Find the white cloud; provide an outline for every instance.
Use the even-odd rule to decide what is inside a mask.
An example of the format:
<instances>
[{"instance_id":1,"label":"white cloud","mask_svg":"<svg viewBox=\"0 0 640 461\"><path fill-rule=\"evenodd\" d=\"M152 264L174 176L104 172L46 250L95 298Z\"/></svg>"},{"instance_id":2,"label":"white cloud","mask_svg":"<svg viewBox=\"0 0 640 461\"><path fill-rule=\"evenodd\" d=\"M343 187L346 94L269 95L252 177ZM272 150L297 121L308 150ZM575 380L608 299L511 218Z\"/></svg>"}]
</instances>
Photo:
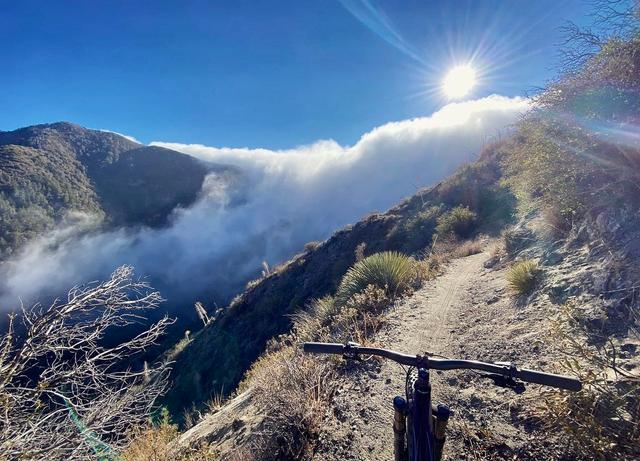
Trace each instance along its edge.
<instances>
[{"instance_id":1,"label":"white cloud","mask_svg":"<svg viewBox=\"0 0 640 461\"><path fill-rule=\"evenodd\" d=\"M123 134L115 131L104 129L98 129L98 131L101 131L116 134L127 139L131 141L139 144L143 144L143 143L134 137L129 135Z\"/></svg>"},{"instance_id":2,"label":"white cloud","mask_svg":"<svg viewBox=\"0 0 640 461\"><path fill-rule=\"evenodd\" d=\"M449 174L462 163L472 159L492 137L507 130L530 105L526 99L492 96L483 99L448 105L430 116L385 124L363 135L355 145L345 147L331 140L319 141L310 145L279 151L265 149L223 148L162 142L151 143L180 151L207 161L236 165L247 174L246 202L229 207L229 190L212 175L205 182L201 199L189 209L175 210L171 225L164 229L119 230L101 233L83 232L69 239L69 229L39 239L29 244L18 258L6 265L4 293L0 305L14 304L17 295L29 299L44 291L60 289L104 275L122 263L133 264L139 273L149 275L169 296L193 298L211 289L225 296L239 288L265 259L273 264L288 258L308 241L326 238L334 231L372 211L382 211L424 186L432 184Z\"/></svg>"}]
</instances>

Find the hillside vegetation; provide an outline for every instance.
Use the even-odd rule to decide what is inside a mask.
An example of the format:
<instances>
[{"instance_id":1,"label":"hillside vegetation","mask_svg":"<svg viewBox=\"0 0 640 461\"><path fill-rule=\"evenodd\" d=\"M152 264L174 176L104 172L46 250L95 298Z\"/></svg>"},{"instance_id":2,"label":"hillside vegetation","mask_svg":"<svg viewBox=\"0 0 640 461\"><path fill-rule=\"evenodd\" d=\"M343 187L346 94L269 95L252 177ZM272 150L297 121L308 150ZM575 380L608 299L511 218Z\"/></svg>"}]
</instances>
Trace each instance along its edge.
<instances>
[{"instance_id":1,"label":"hillside vegetation","mask_svg":"<svg viewBox=\"0 0 640 461\"><path fill-rule=\"evenodd\" d=\"M139 313L160 303L160 295L134 279L129 268L120 268L108 282L71 290L67 302L28 309L19 316L27 335L14 334L13 325L0 339L1 396L5 407L0 457L17 458L21 445L42 458L43 450L72 459L95 454L116 459L173 459L312 460L337 452L336 459L355 458L333 450L324 422L345 416L335 404L341 391L337 384L357 376L375 377L375 362L354 363L302 354L298 343L308 340L376 342L392 312L414 318L413 336L419 337L430 324L414 312L431 308L428 293L415 300L425 281L436 281L448 264L465 272L450 272L441 301L455 297L451 281L475 271L458 303L466 308L446 330L465 342L452 352L494 360L495 356L525 357L548 369L580 378L584 389L573 394L548 389L511 400L501 388L492 407L475 395L478 375L439 380L470 406L460 408L450 435L462 456L472 459L640 460L640 305L637 282L640 277L640 97L640 32L637 9L627 11L625 32L602 38L587 34L593 47L534 99L534 107L514 128L513 135L485 148L476 161L382 214L374 214L320 242L307 243L303 252L251 282L227 307L209 314L200 303L196 309L205 326L197 333L186 332L183 339L153 364L132 362L154 344L170 321L165 319L128 343L107 350L99 343L108 329L140 320ZM0 220L5 255L73 210L93 213L115 223L162 224L171 203L185 204L196 199L191 186L169 178L177 170L200 183L208 170L191 158L155 148L144 148L121 137L56 123L0 134ZM167 170L142 172L158 159ZM171 185L167 194L144 181ZM124 373L114 365L124 358L130 367ZM356 415L371 415L363 405L354 405ZM374 395L367 386L357 398L368 399ZM174 422L193 427L181 435ZM520 433L519 447L507 437ZM506 439L493 439L493 432L508 434ZM452 259L475 255L458 265Z\"/></svg>"},{"instance_id":2,"label":"hillside vegetation","mask_svg":"<svg viewBox=\"0 0 640 461\"><path fill-rule=\"evenodd\" d=\"M188 206L196 200L205 176L212 170L232 177L238 174L235 169L201 162L187 155L159 147L143 146L114 133L88 129L69 123L55 123L47 125L39 125L8 132L0 132L0 259L4 259L31 239L52 228L71 212L83 212L93 215L98 221L103 220L109 225L142 225L159 226L165 224L170 213L176 206Z\"/></svg>"}]
</instances>

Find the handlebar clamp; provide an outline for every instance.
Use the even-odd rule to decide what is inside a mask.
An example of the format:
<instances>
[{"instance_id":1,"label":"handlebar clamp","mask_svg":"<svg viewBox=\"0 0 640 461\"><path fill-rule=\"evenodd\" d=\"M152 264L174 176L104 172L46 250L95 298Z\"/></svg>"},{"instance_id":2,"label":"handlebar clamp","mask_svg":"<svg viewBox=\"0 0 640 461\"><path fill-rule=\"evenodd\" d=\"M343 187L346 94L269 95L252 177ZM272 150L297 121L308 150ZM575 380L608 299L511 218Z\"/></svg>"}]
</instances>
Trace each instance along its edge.
<instances>
[{"instance_id":1,"label":"handlebar clamp","mask_svg":"<svg viewBox=\"0 0 640 461\"><path fill-rule=\"evenodd\" d=\"M359 355L359 350L360 344L353 342L348 342L344 345L344 349L343 356L346 359L357 360L361 360L360 356Z\"/></svg>"}]
</instances>

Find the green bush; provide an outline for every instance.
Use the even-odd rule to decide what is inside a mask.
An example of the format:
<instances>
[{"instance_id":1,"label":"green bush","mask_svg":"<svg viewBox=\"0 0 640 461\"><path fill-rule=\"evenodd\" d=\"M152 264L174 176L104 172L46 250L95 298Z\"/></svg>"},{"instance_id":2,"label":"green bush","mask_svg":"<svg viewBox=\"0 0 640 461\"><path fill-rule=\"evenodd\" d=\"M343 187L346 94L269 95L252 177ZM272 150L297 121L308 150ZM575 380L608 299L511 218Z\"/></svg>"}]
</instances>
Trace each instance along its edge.
<instances>
[{"instance_id":1,"label":"green bush","mask_svg":"<svg viewBox=\"0 0 640 461\"><path fill-rule=\"evenodd\" d=\"M344 276L339 286L335 297L338 304L343 305L353 296L361 292L371 284L382 289L391 297L397 296L410 288L416 277L416 267L415 260L398 252L380 252L372 255L355 264Z\"/></svg>"},{"instance_id":2,"label":"green bush","mask_svg":"<svg viewBox=\"0 0 640 461\"><path fill-rule=\"evenodd\" d=\"M467 207L459 206L454 208L442 215L437 220L436 231L440 236L450 235L454 235L461 238L468 237L475 228L477 220L477 215Z\"/></svg>"},{"instance_id":3,"label":"green bush","mask_svg":"<svg viewBox=\"0 0 640 461\"><path fill-rule=\"evenodd\" d=\"M405 234L410 238L414 238L422 236L427 236L430 240L430 237L434 231L436 226L438 217L443 213L443 206L440 204L431 206L418 212L412 217L405 222L404 227Z\"/></svg>"},{"instance_id":4,"label":"green bush","mask_svg":"<svg viewBox=\"0 0 640 461\"><path fill-rule=\"evenodd\" d=\"M418 213L407 221L404 226L407 234L415 234L419 233L425 235L431 235L435 228L438 218L442 212L442 205L434 205Z\"/></svg>"},{"instance_id":5,"label":"green bush","mask_svg":"<svg viewBox=\"0 0 640 461\"><path fill-rule=\"evenodd\" d=\"M312 300L307 310L300 311L292 315L294 325L294 329L297 335L300 339L308 341L313 340L318 340L320 336L326 332L327 328L340 309L332 296L324 296L326 297Z\"/></svg>"},{"instance_id":6,"label":"green bush","mask_svg":"<svg viewBox=\"0 0 640 461\"><path fill-rule=\"evenodd\" d=\"M537 262L527 259L514 263L509 269L506 276L509 288L519 295L523 295L529 293L534 287L537 281L538 277L540 271Z\"/></svg>"}]
</instances>

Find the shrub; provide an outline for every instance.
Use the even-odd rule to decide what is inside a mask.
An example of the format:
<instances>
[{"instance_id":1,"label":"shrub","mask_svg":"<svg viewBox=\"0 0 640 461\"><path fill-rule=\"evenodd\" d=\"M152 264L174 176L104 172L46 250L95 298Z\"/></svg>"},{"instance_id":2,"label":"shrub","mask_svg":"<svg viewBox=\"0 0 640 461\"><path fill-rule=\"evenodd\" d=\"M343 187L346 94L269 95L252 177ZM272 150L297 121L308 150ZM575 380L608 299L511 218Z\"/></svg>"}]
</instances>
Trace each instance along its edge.
<instances>
[{"instance_id":1,"label":"shrub","mask_svg":"<svg viewBox=\"0 0 640 461\"><path fill-rule=\"evenodd\" d=\"M425 210L419 212L405 223L405 229L406 233L411 234L416 234L431 235L435 229L438 217L442 214L443 205L435 205L429 207Z\"/></svg>"},{"instance_id":2,"label":"shrub","mask_svg":"<svg viewBox=\"0 0 640 461\"><path fill-rule=\"evenodd\" d=\"M292 315L294 323L294 330L299 339L303 341L318 340L323 336L327 336L328 328L331 320L339 310L339 307L332 296L326 296L319 299L314 299L309 305L307 310L298 312Z\"/></svg>"},{"instance_id":3,"label":"shrub","mask_svg":"<svg viewBox=\"0 0 640 461\"><path fill-rule=\"evenodd\" d=\"M509 268L506 276L509 288L519 295L523 295L529 293L534 287L537 281L539 270L537 262L527 259L515 263Z\"/></svg>"},{"instance_id":4,"label":"shrub","mask_svg":"<svg viewBox=\"0 0 640 461\"><path fill-rule=\"evenodd\" d=\"M613 39L603 43L600 52L588 59L581 68L562 77L536 98L536 107L517 126L516 135L501 147L501 164L505 174L503 184L509 186L518 199L521 212L542 208L552 229L562 234L591 212L597 212L605 207L638 206L638 185L640 181L640 151L636 145L625 141L622 136L612 133L602 134L612 127L635 123L640 105L638 98L640 62L637 58L640 47L640 37L636 32L630 40Z\"/></svg>"},{"instance_id":5,"label":"shrub","mask_svg":"<svg viewBox=\"0 0 640 461\"><path fill-rule=\"evenodd\" d=\"M437 220L436 231L440 236L453 235L463 238L469 236L474 229L476 224L477 218L476 214L467 207L459 206L454 208L442 215Z\"/></svg>"},{"instance_id":6,"label":"shrub","mask_svg":"<svg viewBox=\"0 0 640 461\"><path fill-rule=\"evenodd\" d=\"M378 332L384 322L383 317L381 313L390 306L391 302L384 289L378 287L373 285L369 285L363 291L356 294L349 299L344 307L337 315L332 329L333 333L332 339L342 342L353 340L361 344L366 343L369 337Z\"/></svg>"},{"instance_id":7,"label":"shrub","mask_svg":"<svg viewBox=\"0 0 640 461\"><path fill-rule=\"evenodd\" d=\"M373 314L380 314L389 306L390 300L385 290L377 286L370 284L363 290L355 294L349 299L345 305L346 308L355 308L360 312L367 312Z\"/></svg>"},{"instance_id":8,"label":"shrub","mask_svg":"<svg viewBox=\"0 0 640 461\"><path fill-rule=\"evenodd\" d=\"M543 118L536 118L531 116L519 123L517 135L502 147L503 154L502 161L505 176L502 182L510 188L518 199L518 207L521 213L527 213L541 206L554 214L557 220L564 221L563 228L582 216L585 210L584 190L591 190L590 184L596 184L595 176L597 167L590 161L574 152L588 152L592 150L590 143L579 130L559 121L551 122Z\"/></svg>"},{"instance_id":9,"label":"shrub","mask_svg":"<svg viewBox=\"0 0 640 461\"><path fill-rule=\"evenodd\" d=\"M552 431L561 430L571 435L572 448L586 459L602 459L606 460L639 459L640 451L640 376L636 370L627 369L613 341L588 331L577 310L574 302L562 307L560 313L552 322L551 334L566 353L566 358L560 365L564 372L578 377L583 384L582 391L569 394L553 390L545 393L538 415ZM637 328L631 327L630 332L634 342L640 341L640 333Z\"/></svg>"},{"instance_id":10,"label":"shrub","mask_svg":"<svg viewBox=\"0 0 640 461\"><path fill-rule=\"evenodd\" d=\"M280 349L263 355L251 368L242 384L246 388L251 387L253 401L266 415L260 431L251 441L253 458L261 460L302 459L309 449L310 443L317 435L320 429L324 413L335 384L334 371L330 362L303 353L292 346L285 346Z\"/></svg>"},{"instance_id":11,"label":"shrub","mask_svg":"<svg viewBox=\"0 0 640 461\"><path fill-rule=\"evenodd\" d=\"M472 240L468 240L460 244L454 249L453 253L453 257L461 258L464 257L480 253L482 252L485 246L485 242L479 239L474 239Z\"/></svg>"},{"instance_id":12,"label":"shrub","mask_svg":"<svg viewBox=\"0 0 640 461\"><path fill-rule=\"evenodd\" d=\"M344 305L340 305L330 296L314 300L310 305L307 310L298 312L292 316L294 320L294 332L298 341L318 341L343 342L351 340L362 343L372 334L376 332L382 324L380 313L389 306L391 302L384 289L369 284L364 290L353 295Z\"/></svg>"},{"instance_id":13,"label":"shrub","mask_svg":"<svg viewBox=\"0 0 640 461\"><path fill-rule=\"evenodd\" d=\"M164 360L140 366L134 365L145 351L155 345L172 321L165 318L150 326L135 337L119 342L107 341L115 329L124 328L143 321L145 311L155 308L163 299L145 283L134 278L132 268L125 266L116 269L109 280L70 289L64 301L55 301L47 307L37 304L9 317L9 326L0 336L0 399L2 410L0 421L0 459L63 459L71 461L110 456L129 444L129 432L146 422L159 396L163 394L167 386L168 365Z\"/></svg>"},{"instance_id":14,"label":"shrub","mask_svg":"<svg viewBox=\"0 0 640 461\"><path fill-rule=\"evenodd\" d=\"M344 276L338 288L335 298L340 305L345 305L350 298L356 294L361 292L370 285L383 289L389 297L395 297L410 289L416 278L415 260L398 252L381 252L370 256L356 263Z\"/></svg>"},{"instance_id":15,"label":"shrub","mask_svg":"<svg viewBox=\"0 0 640 461\"><path fill-rule=\"evenodd\" d=\"M541 215L546 225L546 233L551 237L565 237L573 227L573 222L559 212L557 208L551 207L544 207L541 211Z\"/></svg>"}]
</instances>

